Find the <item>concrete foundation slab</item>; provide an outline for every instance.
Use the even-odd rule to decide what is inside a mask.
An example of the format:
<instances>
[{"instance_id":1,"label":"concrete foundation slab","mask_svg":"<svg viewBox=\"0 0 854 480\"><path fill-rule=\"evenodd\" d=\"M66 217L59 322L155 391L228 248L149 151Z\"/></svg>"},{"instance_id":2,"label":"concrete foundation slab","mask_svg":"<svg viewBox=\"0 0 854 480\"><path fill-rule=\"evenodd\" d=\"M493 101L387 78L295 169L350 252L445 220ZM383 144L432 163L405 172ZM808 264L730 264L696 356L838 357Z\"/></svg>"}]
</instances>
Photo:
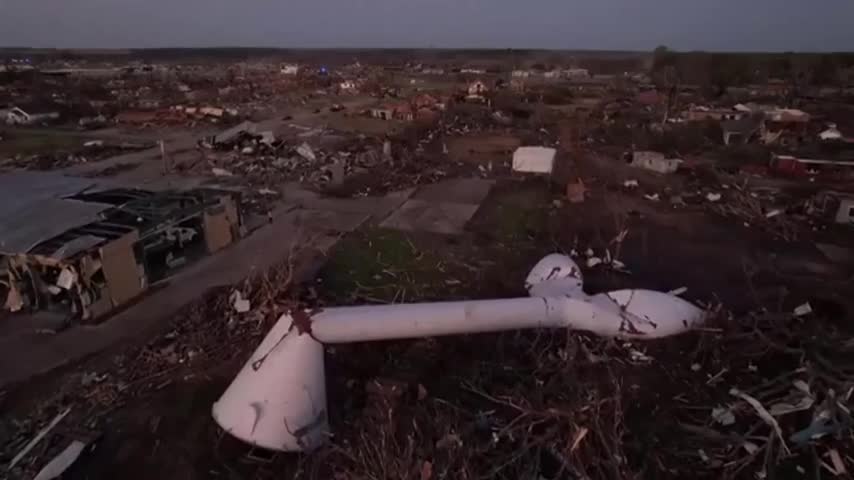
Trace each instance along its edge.
<instances>
[{"instance_id":1,"label":"concrete foundation slab","mask_svg":"<svg viewBox=\"0 0 854 480\"><path fill-rule=\"evenodd\" d=\"M381 227L409 231L423 231L446 234L461 234L466 224L478 209L480 205L474 204L453 203L447 202L435 202L411 199L384 221L380 225Z\"/></svg>"},{"instance_id":2,"label":"concrete foundation slab","mask_svg":"<svg viewBox=\"0 0 854 480\"><path fill-rule=\"evenodd\" d=\"M479 204L485 199L494 183L494 181L474 178L469 179L463 178L452 179L430 185L421 186L412 198L420 200L436 202L446 202L470 204Z\"/></svg>"}]
</instances>

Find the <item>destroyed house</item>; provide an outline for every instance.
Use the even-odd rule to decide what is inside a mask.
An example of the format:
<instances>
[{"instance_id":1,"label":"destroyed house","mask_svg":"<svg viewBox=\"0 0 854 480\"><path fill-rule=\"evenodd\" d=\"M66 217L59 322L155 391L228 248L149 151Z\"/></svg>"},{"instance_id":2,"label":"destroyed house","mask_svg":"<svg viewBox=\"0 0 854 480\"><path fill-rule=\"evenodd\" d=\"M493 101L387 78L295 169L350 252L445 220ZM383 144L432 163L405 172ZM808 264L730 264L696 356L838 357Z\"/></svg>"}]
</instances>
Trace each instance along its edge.
<instances>
[{"instance_id":1,"label":"destroyed house","mask_svg":"<svg viewBox=\"0 0 854 480\"><path fill-rule=\"evenodd\" d=\"M0 121L10 125L28 125L58 119L60 115L55 111L42 110L42 113L32 113L33 109L30 108L24 109L18 106L11 106L7 108L0 108Z\"/></svg>"},{"instance_id":2,"label":"destroyed house","mask_svg":"<svg viewBox=\"0 0 854 480\"><path fill-rule=\"evenodd\" d=\"M88 189L69 194L67 187L61 195L43 199L25 210L37 216L39 208L54 208L56 212L43 212L41 221L31 216L26 232L0 231L0 254L6 266L1 284L5 285L5 308L12 311L50 310L63 313L78 321L91 322L99 319L143 294L151 284L172 274L180 267L230 244L240 236L240 219L235 200L229 193L213 190L199 190L156 192L119 188L98 190ZM71 183L81 185L74 178Z\"/></svg>"},{"instance_id":3,"label":"destroyed house","mask_svg":"<svg viewBox=\"0 0 854 480\"><path fill-rule=\"evenodd\" d=\"M412 121L414 118L414 114L412 109L409 104L403 103L402 104L396 105L392 107L393 117L394 119L402 121Z\"/></svg>"},{"instance_id":4,"label":"destroyed house","mask_svg":"<svg viewBox=\"0 0 854 480\"><path fill-rule=\"evenodd\" d=\"M743 144L751 142L756 137L764 136L765 132L765 125L763 120L759 117L745 117L735 120L727 120L721 122L721 129L723 136L723 144L728 145Z\"/></svg>"},{"instance_id":5,"label":"destroyed house","mask_svg":"<svg viewBox=\"0 0 854 480\"><path fill-rule=\"evenodd\" d=\"M391 120L393 117L393 113L394 113L392 109L386 106L379 106L381 107L372 108L370 111L370 115L374 118L382 120Z\"/></svg>"},{"instance_id":6,"label":"destroyed house","mask_svg":"<svg viewBox=\"0 0 854 480\"><path fill-rule=\"evenodd\" d=\"M412 98L411 103L412 107L417 110L425 108L438 108L440 101L436 97L426 93L422 93Z\"/></svg>"},{"instance_id":7,"label":"destroyed house","mask_svg":"<svg viewBox=\"0 0 854 480\"><path fill-rule=\"evenodd\" d=\"M747 116L746 112L737 111L733 109L714 109L703 107L697 107L689 110L685 113L685 119L688 121L703 121L707 120L722 121L734 121L741 120Z\"/></svg>"},{"instance_id":8,"label":"destroyed house","mask_svg":"<svg viewBox=\"0 0 854 480\"><path fill-rule=\"evenodd\" d=\"M771 171L780 175L789 176L823 175L835 179L851 178L854 174L854 158L843 151L835 154L817 155L813 152L796 153L791 155L773 154L770 163Z\"/></svg>"},{"instance_id":9,"label":"destroyed house","mask_svg":"<svg viewBox=\"0 0 854 480\"><path fill-rule=\"evenodd\" d=\"M808 201L806 206L806 210L810 215L832 221L839 224L845 225L854 226L854 193L828 190L826 191L821 191Z\"/></svg>"},{"instance_id":10,"label":"destroyed house","mask_svg":"<svg viewBox=\"0 0 854 480\"><path fill-rule=\"evenodd\" d=\"M683 160L674 158L668 158L662 153L651 151L637 151L632 152L630 165L634 167L644 168L644 169L663 174L672 173L678 170L679 167Z\"/></svg>"},{"instance_id":11,"label":"destroyed house","mask_svg":"<svg viewBox=\"0 0 854 480\"><path fill-rule=\"evenodd\" d=\"M389 120L412 121L414 118L414 112L410 105L406 103L397 103L399 104L384 105L370 109L370 113L373 118L384 120Z\"/></svg>"},{"instance_id":12,"label":"destroyed house","mask_svg":"<svg viewBox=\"0 0 854 480\"><path fill-rule=\"evenodd\" d=\"M795 109L776 109L765 112L766 125L767 131L763 142L767 144L777 144L787 146L795 146L803 142L807 136L808 126L811 116L803 111Z\"/></svg>"},{"instance_id":13,"label":"destroyed house","mask_svg":"<svg viewBox=\"0 0 854 480\"><path fill-rule=\"evenodd\" d=\"M469 96L482 95L488 91L488 87L486 85L483 81L477 80L468 85L467 92Z\"/></svg>"}]
</instances>

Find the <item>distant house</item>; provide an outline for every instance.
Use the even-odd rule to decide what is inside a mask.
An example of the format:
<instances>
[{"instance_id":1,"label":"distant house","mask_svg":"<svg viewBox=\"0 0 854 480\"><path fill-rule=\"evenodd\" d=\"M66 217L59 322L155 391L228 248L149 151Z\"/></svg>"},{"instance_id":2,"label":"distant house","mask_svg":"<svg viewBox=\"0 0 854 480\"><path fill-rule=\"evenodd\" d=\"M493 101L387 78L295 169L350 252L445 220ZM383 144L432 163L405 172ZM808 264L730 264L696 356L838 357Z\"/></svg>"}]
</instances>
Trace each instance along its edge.
<instances>
[{"instance_id":1,"label":"distant house","mask_svg":"<svg viewBox=\"0 0 854 480\"><path fill-rule=\"evenodd\" d=\"M800 110L792 109L773 109L765 112L766 126L766 132L763 136L763 142L766 144L779 144L788 146L792 146L801 142L807 133L807 129L810 119L810 115Z\"/></svg>"},{"instance_id":2,"label":"distant house","mask_svg":"<svg viewBox=\"0 0 854 480\"><path fill-rule=\"evenodd\" d=\"M835 218L836 223L854 225L854 196L849 196L849 197L840 199Z\"/></svg>"},{"instance_id":3,"label":"distant house","mask_svg":"<svg viewBox=\"0 0 854 480\"><path fill-rule=\"evenodd\" d=\"M348 91L346 92L355 91L356 89L356 83L350 80L348 80L339 83L339 89L343 91Z\"/></svg>"},{"instance_id":4,"label":"distant house","mask_svg":"<svg viewBox=\"0 0 854 480\"><path fill-rule=\"evenodd\" d=\"M10 107L10 108L0 110L0 120L1 120L10 125L29 125L56 119L60 117L58 112L31 113L25 111L21 108L17 107Z\"/></svg>"},{"instance_id":5,"label":"distant house","mask_svg":"<svg viewBox=\"0 0 854 480\"><path fill-rule=\"evenodd\" d=\"M562 76L562 72L559 70L550 70L552 71L547 71L543 73L543 77L547 79L558 79Z\"/></svg>"},{"instance_id":6,"label":"distant house","mask_svg":"<svg viewBox=\"0 0 854 480\"><path fill-rule=\"evenodd\" d=\"M740 120L746 117L748 113L741 111L737 111L733 109L715 109L704 107L695 107L685 113L685 117L687 121L699 121L712 120L719 121Z\"/></svg>"},{"instance_id":7,"label":"distant house","mask_svg":"<svg viewBox=\"0 0 854 480\"><path fill-rule=\"evenodd\" d=\"M766 118L769 122L773 122L793 124L807 124L810 120L811 116L807 113L797 109L775 109L766 111Z\"/></svg>"},{"instance_id":8,"label":"distant house","mask_svg":"<svg viewBox=\"0 0 854 480\"><path fill-rule=\"evenodd\" d=\"M388 120L411 121L416 117L411 106L405 103L396 104L384 105L370 109L370 113L372 117L382 120Z\"/></svg>"},{"instance_id":9,"label":"distant house","mask_svg":"<svg viewBox=\"0 0 854 480\"><path fill-rule=\"evenodd\" d=\"M487 72L483 69L473 68L464 68L460 70L460 73L469 74L474 74L481 75L486 73Z\"/></svg>"},{"instance_id":10,"label":"distant house","mask_svg":"<svg viewBox=\"0 0 854 480\"><path fill-rule=\"evenodd\" d=\"M834 123L829 123L826 129L818 134L819 139L825 142L835 142L854 143L854 129L851 129L850 126L840 126Z\"/></svg>"},{"instance_id":11,"label":"distant house","mask_svg":"<svg viewBox=\"0 0 854 480\"><path fill-rule=\"evenodd\" d=\"M370 113L371 117L382 120L391 120L393 117L393 110L384 105L379 107L371 108Z\"/></svg>"},{"instance_id":12,"label":"distant house","mask_svg":"<svg viewBox=\"0 0 854 480\"><path fill-rule=\"evenodd\" d=\"M586 78L590 76L588 70L583 68L570 68L563 71L563 75L567 78Z\"/></svg>"},{"instance_id":13,"label":"distant house","mask_svg":"<svg viewBox=\"0 0 854 480\"><path fill-rule=\"evenodd\" d=\"M206 116L218 117L222 117L226 111L224 109L215 107L201 107L199 110L199 114Z\"/></svg>"},{"instance_id":14,"label":"distant house","mask_svg":"<svg viewBox=\"0 0 854 480\"><path fill-rule=\"evenodd\" d=\"M854 160L827 158L811 158L804 155L776 155L772 155L770 164L771 170L779 174L787 176L802 176L824 172L831 173L835 176L839 175L841 171L846 170L850 172L854 172Z\"/></svg>"},{"instance_id":15,"label":"distant house","mask_svg":"<svg viewBox=\"0 0 854 480\"><path fill-rule=\"evenodd\" d=\"M283 64L280 68L280 73L284 75L297 75L299 71L299 66L295 64Z\"/></svg>"},{"instance_id":16,"label":"distant house","mask_svg":"<svg viewBox=\"0 0 854 480\"><path fill-rule=\"evenodd\" d=\"M414 113L412 109L408 104L403 103L395 105L391 108L393 118L400 121L412 121L414 118Z\"/></svg>"},{"instance_id":17,"label":"distant house","mask_svg":"<svg viewBox=\"0 0 854 480\"><path fill-rule=\"evenodd\" d=\"M764 124L761 118L751 117L747 117L736 120L728 120L721 122L721 128L723 136L723 141L724 145L745 144L764 134Z\"/></svg>"},{"instance_id":18,"label":"distant house","mask_svg":"<svg viewBox=\"0 0 854 480\"><path fill-rule=\"evenodd\" d=\"M516 172L550 174L553 169L557 151L553 148L538 146L524 146L516 149L513 154L512 163L512 169Z\"/></svg>"},{"instance_id":19,"label":"distant house","mask_svg":"<svg viewBox=\"0 0 854 480\"><path fill-rule=\"evenodd\" d=\"M475 96L475 95L479 96L484 94L488 91L488 87L482 80L477 80L469 84L467 91L469 96Z\"/></svg>"},{"instance_id":20,"label":"distant house","mask_svg":"<svg viewBox=\"0 0 854 480\"><path fill-rule=\"evenodd\" d=\"M854 193L847 192L827 191L822 191L809 200L806 210L809 214L831 220L836 223L854 226Z\"/></svg>"},{"instance_id":21,"label":"distant house","mask_svg":"<svg viewBox=\"0 0 854 480\"><path fill-rule=\"evenodd\" d=\"M161 101L159 98L150 97L146 98L142 98L137 100L134 104L136 108L145 110L158 109L161 105Z\"/></svg>"},{"instance_id":22,"label":"distant house","mask_svg":"<svg viewBox=\"0 0 854 480\"><path fill-rule=\"evenodd\" d=\"M662 153L651 151L636 151L632 153L630 166L642 168L663 174L673 173L678 169L683 160L672 158L668 158Z\"/></svg>"},{"instance_id":23,"label":"distant house","mask_svg":"<svg viewBox=\"0 0 854 480\"><path fill-rule=\"evenodd\" d=\"M837 129L835 124L829 124L827 129L819 133L820 140L825 141L832 141L841 140L843 137L842 133Z\"/></svg>"},{"instance_id":24,"label":"distant house","mask_svg":"<svg viewBox=\"0 0 854 480\"><path fill-rule=\"evenodd\" d=\"M26 124L30 123L30 115L25 112L21 109L17 107L13 107L9 108L0 110L0 118L6 123L12 125L17 125Z\"/></svg>"},{"instance_id":25,"label":"distant house","mask_svg":"<svg viewBox=\"0 0 854 480\"><path fill-rule=\"evenodd\" d=\"M439 108L440 102L437 98L427 93L423 93L416 96L411 100L412 107L417 110L424 109L428 109Z\"/></svg>"},{"instance_id":26,"label":"distant house","mask_svg":"<svg viewBox=\"0 0 854 480\"><path fill-rule=\"evenodd\" d=\"M513 70L511 73L511 77L514 78L527 78L530 76L531 72L528 70Z\"/></svg>"}]
</instances>

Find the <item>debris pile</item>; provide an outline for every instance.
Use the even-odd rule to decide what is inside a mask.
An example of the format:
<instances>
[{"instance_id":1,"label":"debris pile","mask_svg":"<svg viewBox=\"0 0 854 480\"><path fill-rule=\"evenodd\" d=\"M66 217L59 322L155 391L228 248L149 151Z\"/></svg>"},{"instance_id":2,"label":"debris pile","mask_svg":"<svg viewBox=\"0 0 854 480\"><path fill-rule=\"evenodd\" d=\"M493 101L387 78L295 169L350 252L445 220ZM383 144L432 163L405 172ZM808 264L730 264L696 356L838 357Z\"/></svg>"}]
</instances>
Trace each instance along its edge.
<instances>
[{"instance_id":1,"label":"debris pile","mask_svg":"<svg viewBox=\"0 0 854 480\"><path fill-rule=\"evenodd\" d=\"M297 181L318 190L339 190L348 182L349 188L342 189L344 194L360 196L404 189L416 185L435 182L452 173L462 173L485 175L491 174L490 170L470 164L453 164L443 156L433 156L426 153L425 146L439 136L437 132L427 132L412 149L403 142L381 138L359 136L334 149L317 146L320 142L305 139L308 133L312 138L324 132L309 131L288 139L277 138L272 132L257 132L255 124L245 123L200 143L206 148L205 161L176 166L179 170L201 174L209 174L237 184L247 184L256 191L276 191L285 181Z\"/></svg>"},{"instance_id":2,"label":"debris pile","mask_svg":"<svg viewBox=\"0 0 854 480\"><path fill-rule=\"evenodd\" d=\"M724 216L739 219L745 227L755 226L762 229L775 237L789 242L797 240L801 226L790 216L781 214L781 210L767 208L760 197L756 193L736 187L728 192L726 198L721 201L720 193L713 197L706 196L710 202L712 210Z\"/></svg>"},{"instance_id":3,"label":"debris pile","mask_svg":"<svg viewBox=\"0 0 854 480\"><path fill-rule=\"evenodd\" d=\"M642 472L667 479L698 475L704 478L771 478L790 471L816 479L821 473L843 476L853 468L854 427L851 343L851 332L834 331L825 336L813 336L818 325L791 316L760 313L733 321L721 320L718 327L686 336L674 345L647 345L643 352L629 342L608 342L582 335L514 335L514 342L502 343L502 361L479 363L447 379L431 379L428 373L408 382L406 372L386 371L383 379L347 380L347 390L368 404L335 434L334 445L322 457L325 466L343 478L362 478L385 472L397 478L418 475L426 461L434 474L465 478L487 473L492 478L637 478ZM393 354L398 362L408 366L417 358L450 360L456 351L488 347L476 338L417 342ZM350 346L338 350L338 355L357 356L365 352ZM409 442L392 441L399 435ZM524 370L525 375L507 375Z\"/></svg>"},{"instance_id":4,"label":"debris pile","mask_svg":"<svg viewBox=\"0 0 854 480\"><path fill-rule=\"evenodd\" d=\"M818 478L822 471L838 477L854 466L854 459L844 454L854 448L852 414L854 385L851 381L854 362L850 349L852 332L821 327L815 316L801 312L789 315L761 312L742 319L710 337L711 343L698 339L697 357L712 362L697 369L707 371L704 389L683 392L678 400L686 405L708 405L705 419L697 410L685 408L678 416L678 428L684 432L684 443L678 454L693 457L696 468L732 478L741 476L770 477L775 472L789 471ZM819 336L814 333L817 328L823 329ZM716 399L716 404L708 404L710 398Z\"/></svg>"},{"instance_id":5,"label":"debris pile","mask_svg":"<svg viewBox=\"0 0 854 480\"><path fill-rule=\"evenodd\" d=\"M67 377L54 393L33 406L32 416L9 422L0 446L0 462L9 466L13 478L33 478L38 471L51 463L51 458L56 457L61 464L69 454L62 450L67 444L48 441L53 429L44 427L61 423L63 431L71 431L81 439L95 440L109 415L129 401L163 389L174 382L189 380L202 368L244 358L280 315L289 308L285 297L294 276L295 246L288 261L266 273L246 281L240 290L219 289L187 308L173 320L172 328L144 345L114 357L108 367L93 362L98 371L87 371ZM51 445L49 449L28 447L42 430L43 443Z\"/></svg>"},{"instance_id":6,"label":"debris pile","mask_svg":"<svg viewBox=\"0 0 854 480\"><path fill-rule=\"evenodd\" d=\"M218 177L229 177L236 176L256 189L274 190L285 181L298 181L319 189L341 185L347 176L372 169L386 162L376 146L357 147L350 151L328 152L322 149L314 148L306 142L294 144L283 141L266 141L258 135L241 135L232 147L218 144L218 148L230 151L207 156L207 165L211 174ZM188 168L202 174L201 166L197 163Z\"/></svg>"}]
</instances>

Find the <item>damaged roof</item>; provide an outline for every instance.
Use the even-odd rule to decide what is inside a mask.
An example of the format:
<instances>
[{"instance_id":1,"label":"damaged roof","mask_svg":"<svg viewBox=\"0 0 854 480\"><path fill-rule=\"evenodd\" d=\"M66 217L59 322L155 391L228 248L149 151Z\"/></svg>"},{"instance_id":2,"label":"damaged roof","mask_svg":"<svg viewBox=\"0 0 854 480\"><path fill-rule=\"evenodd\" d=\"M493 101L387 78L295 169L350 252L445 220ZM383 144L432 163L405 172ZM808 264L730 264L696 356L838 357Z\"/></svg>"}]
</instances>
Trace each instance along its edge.
<instances>
[{"instance_id":1,"label":"damaged roof","mask_svg":"<svg viewBox=\"0 0 854 480\"><path fill-rule=\"evenodd\" d=\"M25 253L42 241L60 234L67 230L80 226L98 219L98 214L112 206L101 203L79 201L66 198L84 191L99 188L98 184L92 180L66 176L56 173L21 172L0 175L0 253Z\"/></svg>"}]
</instances>

